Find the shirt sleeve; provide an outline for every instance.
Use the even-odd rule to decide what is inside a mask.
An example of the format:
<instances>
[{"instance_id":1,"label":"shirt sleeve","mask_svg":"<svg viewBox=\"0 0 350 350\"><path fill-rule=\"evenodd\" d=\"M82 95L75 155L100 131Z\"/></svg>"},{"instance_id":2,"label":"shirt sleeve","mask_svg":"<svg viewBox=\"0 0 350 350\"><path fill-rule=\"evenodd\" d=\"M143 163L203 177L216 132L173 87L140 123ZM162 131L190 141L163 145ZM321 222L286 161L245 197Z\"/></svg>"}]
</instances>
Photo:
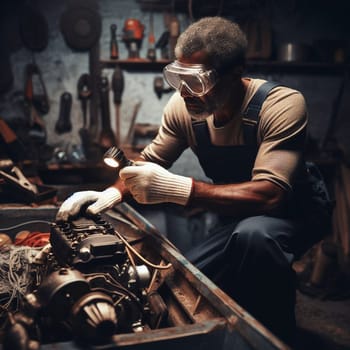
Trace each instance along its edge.
<instances>
[{"instance_id":1,"label":"shirt sleeve","mask_svg":"<svg viewBox=\"0 0 350 350\"><path fill-rule=\"evenodd\" d=\"M291 190L298 170L303 159L306 138L307 118L307 108L302 94L295 90L283 87L276 89L276 92L272 92L270 97L263 103L258 132L258 141L260 145L253 169L252 180L268 180L278 185L287 190Z\"/></svg>"},{"instance_id":2,"label":"shirt sleeve","mask_svg":"<svg viewBox=\"0 0 350 350\"><path fill-rule=\"evenodd\" d=\"M166 168L169 168L179 157L188 146L188 136L186 136L186 128L189 128L188 122L190 119L181 96L177 93L174 93L165 107L163 113L160 127L157 136L152 141L141 153L141 157L147 161L151 161L157 163Z\"/></svg>"}]
</instances>

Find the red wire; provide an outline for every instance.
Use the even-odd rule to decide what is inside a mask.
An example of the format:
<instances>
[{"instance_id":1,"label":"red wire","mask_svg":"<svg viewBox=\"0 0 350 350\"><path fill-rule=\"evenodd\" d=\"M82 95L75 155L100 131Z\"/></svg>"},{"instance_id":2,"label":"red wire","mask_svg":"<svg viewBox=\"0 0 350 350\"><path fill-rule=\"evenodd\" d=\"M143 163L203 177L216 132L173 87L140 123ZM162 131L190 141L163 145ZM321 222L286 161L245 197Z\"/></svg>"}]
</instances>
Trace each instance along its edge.
<instances>
[{"instance_id":1,"label":"red wire","mask_svg":"<svg viewBox=\"0 0 350 350\"><path fill-rule=\"evenodd\" d=\"M36 232L31 232L23 238L15 238L14 245L18 246L19 245L23 245L33 247L40 247L44 246L49 243L50 233Z\"/></svg>"}]
</instances>

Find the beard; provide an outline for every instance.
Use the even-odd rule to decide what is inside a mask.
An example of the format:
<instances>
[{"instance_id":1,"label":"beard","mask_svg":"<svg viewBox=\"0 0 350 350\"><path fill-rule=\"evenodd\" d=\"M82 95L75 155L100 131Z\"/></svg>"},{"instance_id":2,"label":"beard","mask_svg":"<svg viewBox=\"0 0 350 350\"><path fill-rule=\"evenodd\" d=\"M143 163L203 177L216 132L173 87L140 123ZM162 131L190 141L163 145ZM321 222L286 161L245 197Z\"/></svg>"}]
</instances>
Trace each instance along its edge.
<instances>
[{"instance_id":1,"label":"beard","mask_svg":"<svg viewBox=\"0 0 350 350\"><path fill-rule=\"evenodd\" d=\"M186 108L189 113L194 119L199 120L205 119L215 111L217 107L215 103L208 98L206 97L202 98L196 97L185 97L184 100L186 107Z\"/></svg>"},{"instance_id":2,"label":"beard","mask_svg":"<svg viewBox=\"0 0 350 350\"><path fill-rule=\"evenodd\" d=\"M187 111L191 114L192 118L196 120L202 120L207 118L207 117L223 108L228 101L229 95L225 94L219 95L220 94L212 95L208 94L200 98L198 97L184 97L184 101L186 106Z\"/></svg>"}]
</instances>

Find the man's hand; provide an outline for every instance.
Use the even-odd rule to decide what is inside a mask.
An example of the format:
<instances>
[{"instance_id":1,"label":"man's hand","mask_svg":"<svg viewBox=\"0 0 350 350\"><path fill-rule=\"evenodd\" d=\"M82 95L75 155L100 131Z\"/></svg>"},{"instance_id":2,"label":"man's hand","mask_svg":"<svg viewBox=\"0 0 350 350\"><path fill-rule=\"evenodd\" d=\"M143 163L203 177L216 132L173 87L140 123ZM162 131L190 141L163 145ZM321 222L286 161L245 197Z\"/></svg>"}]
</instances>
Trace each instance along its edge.
<instances>
[{"instance_id":1,"label":"man's hand","mask_svg":"<svg viewBox=\"0 0 350 350\"><path fill-rule=\"evenodd\" d=\"M135 165L123 168L119 173L120 178L123 180L125 185L133 196L139 203L148 204L152 204L168 202L176 203L182 205L186 205L191 195L193 179L191 178L173 174L162 167L154 163L138 161L133 164Z\"/></svg>"},{"instance_id":2,"label":"man's hand","mask_svg":"<svg viewBox=\"0 0 350 350\"><path fill-rule=\"evenodd\" d=\"M62 220L67 221L70 216L73 216L78 214L82 206L91 202L94 202L87 207L86 211L91 214L96 214L108 209L121 201L122 197L121 193L116 187L110 187L105 190L101 192L95 191L81 191L75 193L64 201L61 206L56 216L56 220Z\"/></svg>"}]
</instances>

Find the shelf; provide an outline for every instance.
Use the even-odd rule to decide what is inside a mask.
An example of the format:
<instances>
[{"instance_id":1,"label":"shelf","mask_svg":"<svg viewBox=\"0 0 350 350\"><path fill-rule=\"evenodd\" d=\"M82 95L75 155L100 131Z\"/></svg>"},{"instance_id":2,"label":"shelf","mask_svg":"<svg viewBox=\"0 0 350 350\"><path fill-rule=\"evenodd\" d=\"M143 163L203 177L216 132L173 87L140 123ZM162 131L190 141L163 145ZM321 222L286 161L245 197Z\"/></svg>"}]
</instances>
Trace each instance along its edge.
<instances>
[{"instance_id":1,"label":"shelf","mask_svg":"<svg viewBox=\"0 0 350 350\"><path fill-rule=\"evenodd\" d=\"M84 183L111 183L115 181L116 175L115 169L110 168L101 162L86 161L88 162L76 163L56 163L48 164L38 167L38 174L39 176L45 184L76 184L76 185Z\"/></svg>"},{"instance_id":2,"label":"shelf","mask_svg":"<svg viewBox=\"0 0 350 350\"><path fill-rule=\"evenodd\" d=\"M104 59L100 60L101 68L114 68L117 64L123 69L131 71L146 72L152 71L157 72L161 72L164 67L171 62L170 60L160 59L161 60L152 61L148 59L138 58L136 59L119 59L121 60Z\"/></svg>"},{"instance_id":3,"label":"shelf","mask_svg":"<svg viewBox=\"0 0 350 350\"><path fill-rule=\"evenodd\" d=\"M251 73L282 73L305 74L317 74L321 75L330 74L342 74L349 70L350 66L349 64L321 63L323 62L293 62L271 61L257 61L251 60L247 62L246 72Z\"/></svg>"},{"instance_id":4,"label":"shelf","mask_svg":"<svg viewBox=\"0 0 350 350\"><path fill-rule=\"evenodd\" d=\"M246 68L247 73L275 73L312 74L327 75L336 74L342 74L350 70L350 64L340 64L316 62L293 62L271 61L248 60ZM140 58L136 59L124 59L118 60L104 59L100 60L101 68L114 68L118 63L122 69L138 72L161 72L165 65L171 62L170 60L160 59L161 60L152 61L147 59Z\"/></svg>"}]
</instances>

